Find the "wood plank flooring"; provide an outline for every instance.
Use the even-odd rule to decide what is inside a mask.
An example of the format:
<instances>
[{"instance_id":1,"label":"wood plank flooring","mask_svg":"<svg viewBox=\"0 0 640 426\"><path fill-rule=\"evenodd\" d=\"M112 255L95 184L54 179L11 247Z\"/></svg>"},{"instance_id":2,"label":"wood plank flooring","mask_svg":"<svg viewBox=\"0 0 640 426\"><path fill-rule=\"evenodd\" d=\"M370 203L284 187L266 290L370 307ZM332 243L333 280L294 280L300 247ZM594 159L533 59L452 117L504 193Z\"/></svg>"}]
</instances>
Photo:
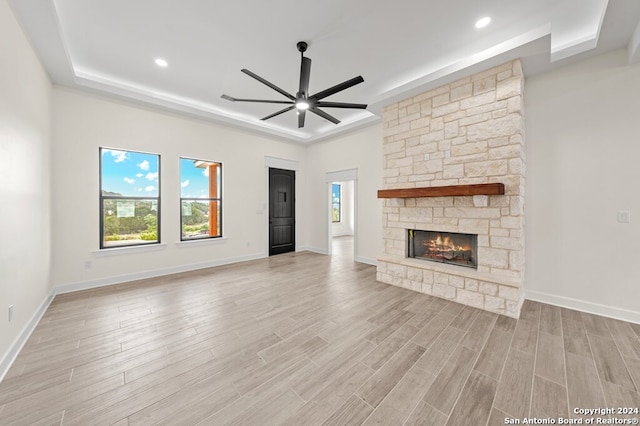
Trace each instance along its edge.
<instances>
[{"instance_id":1,"label":"wood plank flooring","mask_svg":"<svg viewBox=\"0 0 640 426\"><path fill-rule=\"evenodd\" d=\"M519 321L377 282L374 267L353 262L351 239L337 238L332 257L303 252L104 288L57 296L0 385L0 425L279 425L404 425L499 425L509 418L579 418L574 408L640 407L640 326L531 301L526 301ZM615 415L598 417L640 417Z\"/></svg>"}]
</instances>

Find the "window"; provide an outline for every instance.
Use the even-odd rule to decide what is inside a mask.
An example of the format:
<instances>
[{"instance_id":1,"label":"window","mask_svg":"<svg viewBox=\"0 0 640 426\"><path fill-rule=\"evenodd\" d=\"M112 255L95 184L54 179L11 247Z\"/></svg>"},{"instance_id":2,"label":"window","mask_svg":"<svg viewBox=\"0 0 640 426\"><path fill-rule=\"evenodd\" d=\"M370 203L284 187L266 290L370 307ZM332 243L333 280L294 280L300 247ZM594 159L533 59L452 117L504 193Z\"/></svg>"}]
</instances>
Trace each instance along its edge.
<instances>
[{"instance_id":1,"label":"window","mask_svg":"<svg viewBox=\"0 0 640 426\"><path fill-rule=\"evenodd\" d=\"M160 243L160 217L159 213L160 201L159 179L160 159L159 155L129 151L100 148L100 249L108 248Z\"/></svg>"},{"instance_id":2,"label":"window","mask_svg":"<svg viewBox=\"0 0 640 426\"><path fill-rule=\"evenodd\" d=\"M180 158L181 205L181 241L208 238L222 237L221 208L222 199L221 194L221 183L222 163L184 158Z\"/></svg>"},{"instance_id":3,"label":"window","mask_svg":"<svg viewBox=\"0 0 640 426\"><path fill-rule=\"evenodd\" d=\"M332 220L335 224L335 222L341 222L341 184L332 184Z\"/></svg>"}]
</instances>

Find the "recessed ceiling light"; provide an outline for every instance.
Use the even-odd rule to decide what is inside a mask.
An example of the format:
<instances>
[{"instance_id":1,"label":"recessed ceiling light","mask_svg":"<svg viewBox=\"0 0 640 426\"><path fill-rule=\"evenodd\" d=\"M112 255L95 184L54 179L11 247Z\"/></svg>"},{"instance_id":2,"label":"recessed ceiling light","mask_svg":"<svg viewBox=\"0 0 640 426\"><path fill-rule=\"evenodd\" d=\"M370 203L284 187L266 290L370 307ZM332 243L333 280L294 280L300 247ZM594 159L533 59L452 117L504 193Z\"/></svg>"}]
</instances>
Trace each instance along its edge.
<instances>
[{"instance_id":1,"label":"recessed ceiling light","mask_svg":"<svg viewBox=\"0 0 640 426\"><path fill-rule=\"evenodd\" d=\"M491 21L491 17L487 16L482 18L481 18L475 23L475 27L479 29L482 28L486 27Z\"/></svg>"},{"instance_id":2,"label":"recessed ceiling light","mask_svg":"<svg viewBox=\"0 0 640 426\"><path fill-rule=\"evenodd\" d=\"M158 66L163 68L168 66L168 62L164 59L160 58L156 58L158 59L155 59L155 64Z\"/></svg>"}]
</instances>

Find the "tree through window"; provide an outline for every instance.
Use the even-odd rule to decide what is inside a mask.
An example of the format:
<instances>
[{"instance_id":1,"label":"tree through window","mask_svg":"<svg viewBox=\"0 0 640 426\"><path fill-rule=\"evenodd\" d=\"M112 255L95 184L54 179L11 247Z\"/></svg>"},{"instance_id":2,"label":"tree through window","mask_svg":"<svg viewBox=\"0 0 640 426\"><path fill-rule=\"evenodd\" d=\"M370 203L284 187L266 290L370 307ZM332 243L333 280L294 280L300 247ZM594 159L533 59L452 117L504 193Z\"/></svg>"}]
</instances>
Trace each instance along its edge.
<instances>
[{"instance_id":1,"label":"tree through window","mask_svg":"<svg viewBox=\"0 0 640 426\"><path fill-rule=\"evenodd\" d=\"M341 185L333 183L332 186L332 220L335 224L335 222L341 222Z\"/></svg>"},{"instance_id":2,"label":"tree through window","mask_svg":"<svg viewBox=\"0 0 640 426\"><path fill-rule=\"evenodd\" d=\"M160 157L156 154L145 153L104 148L100 148L100 249L108 248L160 243L160 187Z\"/></svg>"}]
</instances>

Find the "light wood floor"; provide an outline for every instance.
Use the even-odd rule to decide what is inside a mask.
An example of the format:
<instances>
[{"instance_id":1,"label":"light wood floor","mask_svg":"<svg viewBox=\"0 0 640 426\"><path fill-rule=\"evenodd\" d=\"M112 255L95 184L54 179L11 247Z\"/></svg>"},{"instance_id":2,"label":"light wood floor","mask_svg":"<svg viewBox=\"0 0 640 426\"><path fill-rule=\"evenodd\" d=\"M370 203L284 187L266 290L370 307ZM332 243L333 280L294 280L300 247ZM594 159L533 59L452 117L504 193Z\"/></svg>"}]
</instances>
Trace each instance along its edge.
<instances>
[{"instance_id":1,"label":"light wood floor","mask_svg":"<svg viewBox=\"0 0 640 426\"><path fill-rule=\"evenodd\" d=\"M166 424L171 425L371 424L484 425L505 424L505 417L572 418L574 408L640 407L640 326L539 303L526 301L520 321L376 282L373 266L354 263L350 239L338 239L333 258L306 252L282 255L260 260L56 297L0 387L0 425Z\"/></svg>"}]
</instances>

